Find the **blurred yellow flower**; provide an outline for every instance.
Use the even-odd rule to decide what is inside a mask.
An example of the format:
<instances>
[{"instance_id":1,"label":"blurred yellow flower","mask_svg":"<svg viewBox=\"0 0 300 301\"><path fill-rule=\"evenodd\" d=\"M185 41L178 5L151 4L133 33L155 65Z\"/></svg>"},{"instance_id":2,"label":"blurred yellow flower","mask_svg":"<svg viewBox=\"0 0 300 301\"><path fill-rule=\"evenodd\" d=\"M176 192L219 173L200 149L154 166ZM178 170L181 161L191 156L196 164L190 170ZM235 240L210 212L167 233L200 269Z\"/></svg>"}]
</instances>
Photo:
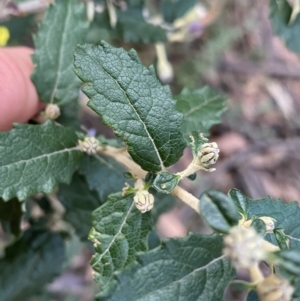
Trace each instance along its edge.
<instances>
[{"instance_id":1,"label":"blurred yellow flower","mask_svg":"<svg viewBox=\"0 0 300 301\"><path fill-rule=\"evenodd\" d=\"M0 26L0 46L5 46L7 43L10 37L10 34L8 28L4 26Z\"/></svg>"}]
</instances>

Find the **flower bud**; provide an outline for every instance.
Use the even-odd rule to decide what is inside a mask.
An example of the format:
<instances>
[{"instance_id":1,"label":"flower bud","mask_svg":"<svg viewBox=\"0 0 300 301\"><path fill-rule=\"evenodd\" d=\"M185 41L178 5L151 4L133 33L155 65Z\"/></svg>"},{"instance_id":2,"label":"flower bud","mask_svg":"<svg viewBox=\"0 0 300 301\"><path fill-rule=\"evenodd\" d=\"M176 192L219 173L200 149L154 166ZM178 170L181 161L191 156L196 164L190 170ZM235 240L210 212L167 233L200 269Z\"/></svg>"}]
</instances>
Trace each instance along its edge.
<instances>
[{"instance_id":1,"label":"flower bud","mask_svg":"<svg viewBox=\"0 0 300 301\"><path fill-rule=\"evenodd\" d=\"M58 106L55 104L48 104L44 112L46 119L54 120L58 118L60 115L60 110L59 106Z\"/></svg>"},{"instance_id":2,"label":"flower bud","mask_svg":"<svg viewBox=\"0 0 300 301\"><path fill-rule=\"evenodd\" d=\"M251 228L246 228L238 226L230 228L229 234L224 237L224 245L223 254L229 257L233 265L237 268L249 268L255 264L259 263L261 260L265 259L266 254L264 248L264 242L263 238L256 233L255 229Z\"/></svg>"},{"instance_id":3,"label":"flower bud","mask_svg":"<svg viewBox=\"0 0 300 301\"><path fill-rule=\"evenodd\" d=\"M157 72L158 76L162 83L169 83L173 80L174 74L173 68L172 64L168 61L165 45L161 43L155 44L157 56Z\"/></svg>"},{"instance_id":4,"label":"flower bud","mask_svg":"<svg viewBox=\"0 0 300 301\"><path fill-rule=\"evenodd\" d=\"M273 274L272 275L266 278L257 284L256 290L260 301L290 301L293 293L294 289L289 283L286 279L279 278L279 277Z\"/></svg>"},{"instance_id":5,"label":"flower bud","mask_svg":"<svg viewBox=\"0 0 300 301\"><path fill-rule=\"evenodd\" d=\"M262 216L264 217L260 217L258 218L264 222L266 227L266 231L270 233L271 231L272 233L275 227L275 221L277 221L273 218L266 216Z\"/></svg>"},{"instance_id":6,"label":"flower bud","mask_svg":"<svg viewBox=\"0 0 300 301\"><path fill-rule=\"evenodd\" d=\"M79 146L81 150L81 151L85 152L90 155L95 154L96 154L99 148L100 147L99 142L95 137L85 137L84 141L79 140Z\"/></svg>"},{"instance_id":7,"label":"flower bud","mask_svg":"<svg viewBox=\"0 0 300 301\"><path fill-rule=\"evenodd\" d=\"M141 191L137 191L134 197L134 202L136 206L137 209L142 213L144 213L152 209L154 205L154 196L151 194L146 190L139 190Z\"/></svg>"},{"instance_id":8,"label":"flower bud","mask_svg":"<svg viewBox=\"0 0 300 301\"><path fill-rule=\"evenodd\" d=\"M198 153L198 157L199 163L205 167L207 167L212 164L215 164L219 156L219 150L218 146L216 142L211 142L213 143L204 143Z\"/></svg>"}]
</instances>

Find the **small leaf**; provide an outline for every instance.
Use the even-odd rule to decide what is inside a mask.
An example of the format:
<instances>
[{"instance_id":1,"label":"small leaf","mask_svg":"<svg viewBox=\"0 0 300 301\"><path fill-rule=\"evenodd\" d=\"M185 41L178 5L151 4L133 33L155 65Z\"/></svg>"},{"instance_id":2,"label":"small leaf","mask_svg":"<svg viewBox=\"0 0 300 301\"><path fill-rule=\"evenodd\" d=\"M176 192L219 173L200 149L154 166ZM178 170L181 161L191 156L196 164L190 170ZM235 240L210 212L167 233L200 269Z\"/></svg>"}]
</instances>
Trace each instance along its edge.
<instances>
[{"instance_id":1,"label":"small leaf","mask_svg":"<svg viewBox=\"0 0 300 301\"><path fill-rule=\"evenodd\" d=\"M172 23L177 19L182 17L191 9L197 4L197 0L163 0L162 3L162 11L165 22Z\"/></svg>"},{"instance_id":2,"label":"small leaf","mask_svg":"<svg viewBox=\"0 0 300 301\"><path fill-rule=\"evenodd\" d=\"M274 231L273 232L277 243L280 249L284 250L288 249L288 242L289 240L284 233L284 230L282 229L274 229Z\"/></svg>"},{"instance_id":3,"label":"small leaf","mask_svg":"<svg viewBox=\"0 0 300 301\"><path fill-rule=\"evenodd\" d=\"M90 99L88 105L100 115L105 123L113 128L117 136L122 136L128 146L128 150L134 161L141 165L144 170L151 171L158 171L175 163L181 156L186 145L182 138L180 126L182 121L182 114L176 112L174 102L171 96L169 87L162 86L156 76L153 67L147 68L143 66L134 50L127 52L123 49L113 47L104 42L94 46L86 44L75 48L75 71L78 76L85 84L82 90Z\"/></svg>"},{"instance_id":4,"label":"small leaf","mask_svg":"<svg viewBox=\"0 0 300 301\"><path fill-rule=\"evenodd\" d=\"M266 227L265 223L261 219L257 218L253 220L251 224L251 227L253 227L259 235L263 237L266 233Z\"/></svg>"},{"instance_id":5,"label":"small leaf","mask_svg":"<svg viewBox=\"0 0 300 301\"><path fill-rule=\"evenodd\" d=\"M20 240L17 241L5 250L5 256L0 261L0 292L1 290L0 301L22 301L40 291L50 281L61 273L62 267L65 258L64 242L60 234L42 230L28 229L23 235Z\"/></svg>"},{"instance_id":6,"label":"small leaf","mask_svg":"<svg viewBox=\"0 0 300 301\"><path fill-rule=\"evenodd\" d=\"M239 214L235 205L232 200L222 193L217 191L209 190L211 191L204 192L200 197L200 210L201 214L210 227L216 231L223 233L228 233L229 229L234 225L238 224L239 218Z\"/></svg>"},{"instance_id":7,"label":"small leaf","mask_svg":"<svg viewBox=\"0 0 300 301\"><path fill-rule=\"evenodd\" d=\"M122 190L125 185L126 180L123 174L126 170L114 160L106 156L98 154L93 156L85 156L79 168L79 173L84 176L90 189L95 190L98 194L99 198L104 202L107 198L109 194L117 192Z\"/></svg>"},{"instance_id":8,"label":"small leaf","mask_svg":"<svg viewBox=\"0 0 300 301\"><path fill-rule=\"evenodd\" d=\"M272 24L273 30L275 34L282 38L288 48L295 52L300 53L300 41L299 37L300 23L300 14L297 15L295 19L291 23L290 21L292 13L292 8L287 0L270 0L270 19Z\"/></svg>"},{"instance_id":9,"label":"small leaf","mask_svg":"<svg viewBox=\"0 0 300 301\"><path fill-rule=\"evenodd\" d=\"M22 204L19 200L15 198L7 202L3 201L0 197L0 221L3 231L7 233L11 233L17 236L20 234L21 230L20 228L21 224L21 220L23 215L22 208L21 209Z\"/></svg>"},{"instance_id":10,"label":"small leaf","mask_svg":"<svg viewBox=\"0 0 300 301\"><path fill-rule=\"evenodd\" d=\"M135 260L137 251L138 252L147 250L148 235L152 229L152 220L150 212L142 214L136 209L133 199L133 195L123 197L120 192L109 196L108 200L92 214L92 221L93 227L88 238L94 242L96 253L92 258L91 265L96 272L94 278L103 291L106 286L111 280L115 271L123 269Z\"/></svg>"},{"instance_id":11,"label":"small leaf","mask_svg":"<svg viewBox=\"0 0 300 301\"><path fill-rule=\"evenodd\" d=\"M186 140L188 142L190 133L194 131L202 133L205 135L209 135L209 129L214 125L220 122L220 117L222 113L226 110L226 100L223 96L206 86L201 89L195 90L193 91L186 88L178 95L176 97L176 108L179 112L183 113L184 117L182 125L182 131Z\"/></svg>"},{"instance_id":12,"label":"small leaf","mask_svg":"<svg viewBox=\"0 0 300 301\"><path fill-rule=\"evenodd\" d=\"M59 187L58 198L66 209L66 212L63 218L72 225L75 229L77 234L81 240L87 240L89 232L92 226L92 212L104 202L100 200L97 193L90 190L84 178L76 173L75 173L71 182L70 185L62 184Z\"/></svg>"},{"instance_id":13,"label":"small leaf","mask_svg":"<svg viewBox=\"0 0 300 301\"><path fill-rule=\"evenodd\" d=\"M109 292L100 293L96 301L142 301L163 300L206 301L210 300L217 301L222 301L224 290L234 275L234 271L229 262L222 254L222 239L219 235L205 236L197 234L189 234L187 237L167 240L159 247L143 254L139 255L138 261L125 270L117 274L115 284Z\"/></svg>"},{"instance_id":14,"label":"small leaf","mask_svg":"<svg viewBox=\"0 0 300 301\"><path fill-rule=\"evenodd\" d=\"M19 200L24 200L29 196L39 192L50 193L59 182L65 183L69 183L74 172L83 154L77 148L77 136L75 132L70 129L59 126L52 122L48 121L42 125L27 125L15 124L13 129L9 132L4 133L0 133L0 195L5 201L17 196Z\"/></svg>"},{"instance_id":15,"label":"small leaf","mask_svg":"<svg viewBox=\"0 0 300 301\"><path fill-rule=\"evenodd\" d=\"M81 126L79 116L79 109L80 107L78 101L73 101L69 103L60 108L60 115L55 121L60 124L67 127L70 127L77 131L81 131Z\"/></svg>"},{"instance_id":16,"label":"small leaf","mask_svg":"<svg viewBox=\"0 0 300 301\"><path fill-rule=\"evenodd\" d=\"M86 17L86 10L85 5L77 0L56 0L54 4L50 4L39 28L38 34L35 38L35 52L32 57L35 69L32 79L37 89L41 101L49 103L54 103L61 105L78 100L78 91L80 84L72 70L73 54L74 47L78 44L83 42L85 38L89 24Z\"/></svg>"},{"instance_id":17,"label":"small leaf","mask_svg":"<svg viewBox=\"0 0 300 301\"><path fill-rule=\"evenodd\" d=\"M162 172L158 173L153 183L153 187L159 192L168 194L177 186L180 179L180 176L167 172Z\"/></svg>"},{"instance_id":18,"label":"small leaf","mask_svg":"<svg viewBox=\"0 0 300 301\"><path fill-rule=\"evenodd\" d=\"M240 190L236 189L231 189L228 194L229 196L234 202L237 207L239 212L243 215L245 219L248 219L247 211L248 209L248 203L250 200L250 198L243 194Z\"/></svg>"}]
</instances>

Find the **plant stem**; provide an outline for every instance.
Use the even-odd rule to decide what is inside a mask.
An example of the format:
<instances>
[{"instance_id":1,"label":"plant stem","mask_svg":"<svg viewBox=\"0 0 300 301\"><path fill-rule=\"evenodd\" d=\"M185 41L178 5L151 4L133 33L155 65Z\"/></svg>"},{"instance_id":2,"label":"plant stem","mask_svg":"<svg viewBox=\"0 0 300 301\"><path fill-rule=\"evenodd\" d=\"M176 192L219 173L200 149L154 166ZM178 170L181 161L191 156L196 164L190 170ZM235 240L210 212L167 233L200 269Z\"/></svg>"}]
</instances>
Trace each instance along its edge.
<instances>
[{"instance_id":1,"label":"plant stem","mask_svg":"<svg viewBox=\"0 0 300 301\"><path fill-rule=\"evenodd\" d=\"M147 172L143 170L140 166L130 159L129 155L124 149L120 149L109 146L107 146L100 149L99 152L103 154L112 158L122 165L131 173L135 176L139 178L145 178ZM191 194L182 188L178 186L170 193L189 206L197 212L200 213L199 204L199 200Z\"/></svg>"},{"instance_id":2,"label":"plant stem","mask_svg":"<svg viewBox=\"0 0 300 301\"><path fill-rule=\"evenodd\" d=\"M259 264L255 264L254 266L248 269L249 271L250 276L252 281L255 283L257 283L263 280L264 278L264 277L258 265Z\"/></svg>"}]
</instances>

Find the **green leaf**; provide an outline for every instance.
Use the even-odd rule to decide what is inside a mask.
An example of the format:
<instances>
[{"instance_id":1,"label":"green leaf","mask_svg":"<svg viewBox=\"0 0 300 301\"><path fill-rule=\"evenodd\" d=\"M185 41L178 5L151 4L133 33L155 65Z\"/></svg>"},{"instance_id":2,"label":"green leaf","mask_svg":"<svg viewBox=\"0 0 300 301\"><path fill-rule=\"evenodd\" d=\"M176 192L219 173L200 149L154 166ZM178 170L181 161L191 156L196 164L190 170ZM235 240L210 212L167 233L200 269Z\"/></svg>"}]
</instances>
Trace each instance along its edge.
<instances>
[{"instance_id":1,"label":"green leaf","mask_svg":"<svg viewBox=\"0 0 300 301\"><path fill-rule=\"evenodd\" d=\"M300 14L297 15L294 21L290 22L291 17L292 13L292 9L288 1L284 0L270 0L270 18L272 25L274 33L283 39L284 42L289 49L300 54L300 41L299 37L300 25Z\"/></svg>"},{"instance_id":2,"label":"green leaf","mask_svg":"<svg viewBox=\"0 0 300 301\"><path fill-rule=\"evenodd\" d=\"M28 229L20 239L6 249L4 258L0 259L0 292L1 290L0 301L22 301L38 292L49 282L56 276L60 274L62 269L62 265L65 257L64 242L60 234L42 230Z\"/></svg>"},{"instance_id":3,"label":"green leaf","mask_svg":"<svg viewBox=\"0 0 300 301\"><path fill-rule=\"evenodd\" d=\"M274 229L274 231L273 232L277 243L280 249L284 250L288 249L288 241L289 241L288 237L284 234L284 230L282 229Z\"/></svg>"},{"instance_id":4,"label":"green leaf","mask_svg":"<svg viewBox=\"0 0 300 301\"><path fill-rule=\"evenodd\" d=\"M123 175L126 170L114 160L106 156L97 154L93 156L85 156L79 168L79 173L84 176L90 189L95 190L98 194L99 198L104 202L107 198L109 194L117 192L122 190L125 185L126 180Z\"/></svg>"},{"instance_id":5,"label":"green leaf","mask_svg":"<svg viewBox=\"0 0 300 301\"><path fill-rule=\"evenodd\" d=\"M61 105L78 100L78 91L80 84L72 69L73 55L74 47L79 43L84 42L85 37L89 24L86 18L86 10L85 5L77 0L56 0L54 4L50 4L42 22L39 27L39 31L35 39L35 52L32 57L35 69L32 79L37 89L41 101L49 103L54 103Z\"/></svg>"},{"instance_id":6,"label":"green leaf","mask_svg":"<svg viewBox=\"0 0 300 301\"><path fill-rule=\"evenodd\" d=\"M249 201L251 201L251 199L242 193L240 190L236 189L231 189L228 194L229 196L234 202L237 207L239 212L242 214L245 219L248 219L248 213L247 215L248 205Z\"/></svg>"},{"instance_id":7,"label":"green leaf","mask_svg":"<svg viewBox=\"0 0 300 301\"><path fill-rule=\"evenodd\" d=\"M77 136L75 132L70 129L57 125L53 122L49 121L41 125L27 125L15 124L13 129L9 132L0 134L0 195L5 201L17 196L19 200L24 200L29 196L39 192L50 193L58 182L69 183L74 172L83 154L77 148Z\"/></svg>"},{"instance_id":8,"label":"green leaf","mask_svg":"<svg viewBox=\"0 0 300 301\"><path fill-rule=\"evenodd\" d=\"M244 195L241 191L236 189L230 191L229 195L236 204L240 203L247 215L246 219L251 219L252 216L258 217L267 216L275 219L275 229L282 229L285 235L290 241L289 246L292 249L296 249L300 251L300 225L298 221L300 220L300 208L296 202L284 203L280 200L272 200L269 196L262 199L253 200ZM268 233L265 237L266 239L275 245L278 245L277 241L273 233ZM236 196L239 198L238 200Z\"/></svg>"},{"instance_id":9,"label":"green leaf","mask_svg":"<svg viewBox=\"0 0 300 301\"><path fill-rule=\"evenodd\" d=\"M179 181L180 181L180 176L167 172L163 172L165 171L158 173L154 181L152 186L159 192L168 194L177 186Z\"/></svg>"},{"instance_id":10,"label":"green leaf","mask_svg":"<svg viewBox=\"0 0 300 301\"><path fill-rule=\"evenodd\" d=\"M81 240L87 240L89 232L92 226L92 212L104 202L100 200L97 193L90 190L84 178L76 173L75 173L71 182L70 185L62 184L59 187L58 198L66 209L66 212L63 218L72 225L75 229L77 234Z\"/></svg>"},{"instance_id":11,"label":"green leaf","mask_svg":"<svg viewBox=\"0 0 300 301\"><path fill-rule=\"evenodd\" d=\"M251 224L251 227L253 227L259 235L263 237L266 233L266 224L261 219L257 218L253 219L253 220Z\"/></svg>"},{"instance_id":12,"label":"green leaf","mask_svg":"<svg viewBox=\"0 0 300 301\"><path fill-rule=\"evenodd\" d=\"M208 135L210 127L220 122L220 117L222 113L226 110L226 99L220 94L214 91L207 86L197 90L191 90L185 87L182 92L174 98L177 100L176 105L176 109L184 115L184 119L182 125L182 130L185 138L188 142L189 135L194 131L203 133L204 135Z\"/></svg>"},{"instance_id":13,"label":"green leaf","mask_svg":"<svg viewBox=\"0 0 300 301\"><path fill-rule=\"evenodd\" d=\"M115 48L104 42L94 46L86 44L75 48L75 72L84 83L83 92L91 99L88 105L100 115L105 123L114 129L117 136L122 136L128 146L128 151L132 157L145 171L158 171L175 163L181 156L186 145L182 138L180 126L182 121L182 115L175 110L169 87L161 85L155 74L155 70L152 66L148 68L143 66L134 50L127 52L121 48Z\"/></svg>"},{"instance_id":14,"label":"green leaf","mask_svg":"<svg viewBox=\"0 0 300 301\"><path fill-rule=\"evenodd\" d=\"M160 300L209 301L207 300L219 301L223 300L223 294L226 287L235 274L229 262L222 254L222 239L219 235L205 236L197 234L189 234L187 237L167 240L162 245L155 249L140 255L137 262L130 267L116 275L117 280L116 283L108 293L99 293L97 301L145 301Z\"/></svg>"},{"instance_id":15,"label":"green leaf","mask_svg":"<svg viewBox=\"0 0 300 301\"><path fill-rule=\"evenodd\" d=\"M185 12L186 13L197 4L197 0L163 0L162 5L162 11L165 22L172 23L177 19L184 16Z\"/></svg>"},{"instance_id":16,"label":"green leaf","mask_svg":"<svg viewBox=\"0 0 300 301\"><path fill-rule=\"evenodd\" d=\"M137 251L138 252L147 250L148 235L152 229L152 220L150 211L142 215L136 208L133 199L133 195L123 197L120 192L109 196L108 200L99 208L93 212L93 217L92 221L93 227L88 238L94 242L96 253L92 258L91 265L96 272L94 278L103 291L112 278L114 272L122 269L130 264L135 260Z\"/></svg>"},{"instance_id":17,"label":"green leaf","mask_svg":"<svg viewBox=\"0 0 300 301\"><path fill-rule=\"evenodd\" d=\"M231 227L238 224L239 218L239 214L235 205L233 201L223 193L218 191L211 190L203 193L200 197L200 210L201 214L209 226L214 230L223 233L228 233Z\"/></svg>"},{"instance_id":18,"label":"green leaf","mask_svg":"<svg viewBox=\"0 0 300 301\"><path fill-rule=\"evenodd\" d=\"M0 198L0 221L3 231L7 233L11 233L17 236L20 234L21 230L20 228L21 224L21 220L23 215L22 208L21 209L22 204L19 200L15 198L11 200L9 201L11 202L6 202Z\"/></svg>"}]
</instances>

